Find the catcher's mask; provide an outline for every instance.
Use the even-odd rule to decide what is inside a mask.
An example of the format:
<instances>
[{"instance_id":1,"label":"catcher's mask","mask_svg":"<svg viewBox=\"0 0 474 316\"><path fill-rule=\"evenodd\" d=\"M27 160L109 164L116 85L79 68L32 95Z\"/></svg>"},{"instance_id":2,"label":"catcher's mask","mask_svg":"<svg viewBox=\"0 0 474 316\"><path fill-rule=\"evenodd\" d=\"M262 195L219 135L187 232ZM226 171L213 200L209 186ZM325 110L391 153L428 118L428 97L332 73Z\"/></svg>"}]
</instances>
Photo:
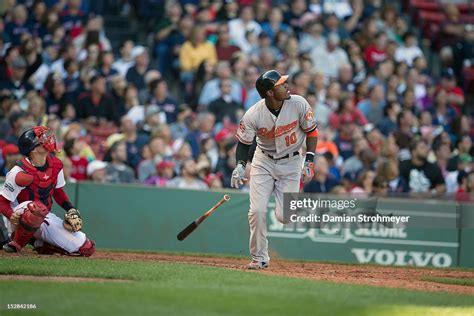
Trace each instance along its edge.
<instances>
[{"instance_id":1,"label":"catcher's mask","mask_svg":"<svg viewBox=\"0 0 474 316\"><path fill-rule=\"evenodd\" d=\"M25 156L29 154L32 150L38 146L42 146L49 152L58 152L56 138L54 134L50 128L43 126L36 126L25 131L20 137L18 142L20 151Z\"/></svg>"}]
</instances>

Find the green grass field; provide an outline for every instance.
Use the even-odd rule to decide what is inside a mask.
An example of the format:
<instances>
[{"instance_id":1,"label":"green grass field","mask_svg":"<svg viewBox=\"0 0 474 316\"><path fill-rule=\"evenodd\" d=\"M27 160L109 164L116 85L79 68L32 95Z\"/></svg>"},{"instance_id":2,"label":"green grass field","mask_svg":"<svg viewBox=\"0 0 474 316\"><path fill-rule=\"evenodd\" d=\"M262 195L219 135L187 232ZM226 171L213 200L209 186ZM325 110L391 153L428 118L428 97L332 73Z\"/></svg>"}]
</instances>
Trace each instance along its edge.
<instances>
[{"instance_id":1,"label":"green grass field","mask_svg":"<svg viewBox=\"0 0 474 316\"><path fill-rule=\"evenodd\" d=\"M338 284L264 275L257 272L248 272L193 265L138 261L89 260L84 258L34 257L11 257L1 256L0 261L0 274L95 277L110 279L127 279L131 282L67 282L0 280L0 315L136 315L285 315L474 315L474 300L473 296L389 289L377 287ZM37 310L7 310L6 305L15 303L36 304Z\"/></svg>"}]
</instances>

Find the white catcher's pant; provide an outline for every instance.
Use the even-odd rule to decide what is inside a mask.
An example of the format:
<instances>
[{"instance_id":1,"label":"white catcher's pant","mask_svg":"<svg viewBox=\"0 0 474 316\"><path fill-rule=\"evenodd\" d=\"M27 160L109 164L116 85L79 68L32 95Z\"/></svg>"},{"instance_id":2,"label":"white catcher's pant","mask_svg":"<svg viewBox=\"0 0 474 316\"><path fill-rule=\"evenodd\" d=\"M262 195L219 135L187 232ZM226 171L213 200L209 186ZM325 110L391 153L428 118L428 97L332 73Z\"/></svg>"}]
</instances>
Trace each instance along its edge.
<instances>
[{"instance_id":1,"label":"white catcher's pant","mask_svg":"<svg viewBox=\"0 0 474 316\"><path fill-rule=\"evenodd\" d=\"M250 175L250 207L248 215L250 230L250 239L249 244L250 254L253 260L261 262L269 262L266 218L268 202L273 191L274 192L276 201L275 214L277 219L283 223L283 193L295 193L299 192L300 180L302 168L302 159L300 155L285 159L277 160L273 160L267 156L257 147L251 166Z\"/></svg>"},{"instance_id":2,"label":"white catcher's pant","mask_svg":"<svg viewBox=\"0 0 474 316\"><path fill-rule=\"evenodd\" d=\"M76 252L86 242L86 236L82 231L71 233L63 227L63 220L53 213L51 211L34 235L36 239L35 246L41 246L44 240L45 241L50 244L63 249L70 253ZM25 201L14 208L14 212L24 212L27 204L32 201ZM5 217L3 218L8 229L9 234L16 230L16 226L11 225L10 221Z\"/></svg>"}]
</instances>

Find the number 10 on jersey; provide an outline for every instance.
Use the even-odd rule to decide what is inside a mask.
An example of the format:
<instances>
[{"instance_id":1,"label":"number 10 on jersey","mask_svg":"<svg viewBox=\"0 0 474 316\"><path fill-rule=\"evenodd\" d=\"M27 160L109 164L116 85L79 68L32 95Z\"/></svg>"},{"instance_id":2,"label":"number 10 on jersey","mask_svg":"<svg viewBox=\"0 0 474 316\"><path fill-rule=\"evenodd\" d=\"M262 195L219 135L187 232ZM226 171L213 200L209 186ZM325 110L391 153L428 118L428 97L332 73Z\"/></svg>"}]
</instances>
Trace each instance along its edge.
<instances>
[{"instance_id":1,"label":"number 10 on jersey","mask_svg":"<svg viewBox=\"0 0 474 316\"><path fill-rule=\"evenodd\" d=\"M295 144L297 139L296 136L296 135L294 131L291 135L287 136L285 136L285 140L286 144L287 147L291 145L291 144Z\"/></svg>"}]
</instances>

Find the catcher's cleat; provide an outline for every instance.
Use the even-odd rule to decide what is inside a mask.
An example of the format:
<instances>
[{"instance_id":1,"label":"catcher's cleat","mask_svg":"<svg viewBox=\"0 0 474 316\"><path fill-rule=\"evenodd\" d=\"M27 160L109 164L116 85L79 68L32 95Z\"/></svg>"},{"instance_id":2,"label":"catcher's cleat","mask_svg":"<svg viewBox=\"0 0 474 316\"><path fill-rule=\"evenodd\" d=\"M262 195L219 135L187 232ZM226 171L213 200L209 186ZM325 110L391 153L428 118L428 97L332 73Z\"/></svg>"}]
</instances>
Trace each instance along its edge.
<instances>
[{"instance_id":1,"label":"catcher's cleat","mask_svg":"<svg viewBox=\"0 0 474 316\"><path fill-rule=\"evenodd\" d=\"M3 246L3 250L8 253L16 253L20 251L14 244L15 243L12 242L8 243L4 245Z\"/></svg>"},{"instance_id":2,"label":"catcher's cleat","mask_svg":"<svg viewBox=\"0 0 474 316\"><path fill-rule=\"evenodd\" d=\"M247 268L251 270L255 270L264 269L269 267L269 263L267 262L251 261L247 266Z\"/></svg>"}]
</instances>

